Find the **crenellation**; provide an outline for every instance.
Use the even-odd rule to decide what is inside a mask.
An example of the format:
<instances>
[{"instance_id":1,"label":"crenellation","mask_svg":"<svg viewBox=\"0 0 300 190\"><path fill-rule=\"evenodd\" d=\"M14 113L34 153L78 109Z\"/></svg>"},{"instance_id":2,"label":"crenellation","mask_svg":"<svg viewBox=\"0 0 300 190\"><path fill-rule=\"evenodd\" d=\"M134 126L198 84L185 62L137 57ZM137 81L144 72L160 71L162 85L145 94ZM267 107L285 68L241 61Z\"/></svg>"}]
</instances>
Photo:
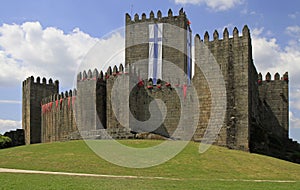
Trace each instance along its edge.
<instances>
[{"instance_id":1,"label":"crenellation","mask_svg":"<svg viewBox=\"0 0 300 190\"><path fill-rule=\"evenodd\" d=\"M277 72L274 76L275 81L276 80L280 80L280 74Z\"/></svg>"},{"instance_id":2,"label":"crenellation","mask_svg":"<svg viewBox=\"0 0 300 190\"><path fill-rule=\"evenodd\" d=\"M92 79L93 77L93 75L91 69L89 69L87 75L87 79Z\"/></svg>"},{"instance_id":3,"label":"crenellation","mask_svg":"<svg viewBox=\"0 0 300 190\"><path fill-rule=\"evenodd\" d=\"M142 14L141 19L140 17L137 13L133 16L133 20L132 18L127 12L125 17L126 23L126 25L145 22L161 22L166 23L171 22L177 22L178 20L186 22L188 21L186 17L186 13L181 9L178 16L173 16L173 13L171 9L169 9L167 17L163 17L162 13L159 9L157 12L155 17L154 11L150 11L149 16L149 18L148 19L145 13ZM180 25L179 27L185 27L184 25Z\"/></svg>"},{"instance_id":4,"label":"crenellation","mask_svg":"<svg viewBox=\"0 0 300 190\"><path fill-rule=\"evenodd\" d=\"M139 21L139 15L136 13L134 16L134 20L135 22Z\"/></svg>"},{"instance_id":5,"label":"crenellation","mask_svg":"<svg viewBox=\"0 0 300 190\"><path fill-rule=\"evenodd\" d=\"M219 35L217 30L215 30L213 34L214 41L218 41L219 39Z\"/></svg>"},{"instance_id":6,"label":"crenellation","mask_svg":"<svg viewBox=\"0 0 300 190\"><path fill-rule=\"evenodd\" d=\"M157 14L157 18L159 21L162 17L162 14L160 10L158 10Z\"/></svg>"},{"instance_id":7,"label":"crenellation","mask_svg":"<svg viewBox=\"0 0 300 190\"><path fill-rule=\"evenodd\" d=\"M185 16L185 11L184 13L183 9L182 7L179 11L179 16Z\"/></svg>"},{"instance_id":8,"label":"crenellation","mask_svg":"<svg viewBox=\"0 0 300 190\"><path fill-rule=\"evenodd\" d=\"M127 12L125 18L126 24L129 24L131 21L131 17Z\"/></svg>"},{"instance_id":9,"label":"crenellation","mask_svg":"<svg viewBox=\"0 0 300 190\"><path fill-rule=\"evenodd\" d=\"M85 70L84 70L82 74L82 80L87 80L88 76Z\"/></svg>"},{"instance_id":10,"label":"crenellation","mask_svg":"<svg viewBox=\"0 0 300 190\"><path fill-rule=\"evenodd\" d=\"M283 81L288 82L288 72L285 72L282 76L282 78L278 72L277 71L274 75L274 77L272 80L272 76L270 72L266 72L268 73L266 74L264 80L261 73L258 74L258 80L261 81L271 82L272 81Z\"/></svg>"},{"instance_id":11,"label":"crenellation","mask_svg":"<svg viewBox=\"0 0 300 190\"><path fill-rule=\"evenodd\" d=\"M113 72L112 73L112 69L111 66L109 66L106 73L107 73L108 76L111 76Z\"/></svg>"},{"instance_id":12,"label":"crenellation","mask_svg":"<svg viewBox=\"0 0 300 190\"><path fill-rule=\"evenodd\" d=\"M268 72L265 77L265 79L267 82L271 81L271 74Z\"/></svg>"},{"instance_id":13,"label":"crenellation","mask_svg":"<svg viewBox=\"0 0 300 190\"><path fill-rule=\"evenodd\" d=\"M97 79L99 77L99 73L97 69L95 68L93 72L92 77L93 79Z\"/></svg>"},{"instance_id":14,"label":"crenellation","mask_svg":"<svg viewBox=\"0 0 300 190\"><path fill-rule=\"evenodd\" d=\"M207 45L209 41L209 34L207 30L204 35L204 43Z\"/></svg>"},{"instance_id":15,"label":"crenellation","mask_svg":"<svg viewBox=\"0 0 300 190\"><path fill-rule=\"evenodd\" d=\"M238 27L234 27L233 34L233 39L239 39L239 32L237 28Z\"/></svg>"},{"instance_id":16,"label":"crenellation","mask_svg":"<svg viewBox=\"0 0 300 190\"><path fill-rule=\"evenodd\" d=\"M142 15L142 21L146 21L146 14L144 12Z\"/></svg>"},{"instance_id":17,"label":"crenellation","mask_svg":"<svg viewBox=\"0 0 300 190\"><path fill-rule=\"evenodd\" d=\"M263 79L262 78L262 74L260 72L258 75L258 85L260 85L261 84Z\"/></svg>"},{"instance_id":18,"label":"crenellation","mask_svg":"<svg viewBox=\"0 0 300 190\"><path fill-rule=\"evenodd\" d=\"M22 82L23 86L22 84L23 87L30 84L35 85L41 85L54 86L58 86L59 84L57 80L56 80L54 84L53 81L51 78L48 80L48 84L47 81L47 80L44 76L42 80L42 85L41 82L41 77L37 76L39 77L36 77L36 79L32 76L27 78L25 78L27 79Z\"/></svg>"},{"instance_id":19,"label":"crenellation","mask_svg":"<svg viewBox=\"0 0 300 190\"><path fill-rule=\"evenodd\" d=\"M149 17L150 15L149 19L151 20L154 20L154 13L155 12L151 11Z\"/></svg>"},{"instance_id":20,"label":"crenellation","mask_svg":"<svg viewBox=\"0 0 300 190\"><path fill-rule=\"evenodd\" d=\"M194 41L199 40L199 44L201 39L201 38L199 34L196 34L194 38ZM198 43L198 42L197 41L197 43Z\"/></svg>"},{"instance_id":21,"label":"crenellation","mask_svg":"<svg viewBox=\"0 0 300 190\"><path fill-rule=\"evenodd\" d=\"M246 24L243 28L242 33L243 37L250 37L250 31L247 25Z\"/></svg>"},{"instance_id":22,"label":"crenellation","mask_svg":"<svg viewBox=\"0 0 300 190\"><path fill-rule=\"evenodd\" d=\"M35 82L32 80L33 76L30 77L29 76L26 80L26 84L29 84Z\"/></svg>"},{"instance_id":23,"label":"crenellation","mask_svg":"<svg viewBox=\"0 0 300 190\"><path fill-rule=\"evenodd\" d=\"M118 73L118 69L116 65L113 67L113 75L116 75Z\"/></svg>"},{"instance_id":24,"label":"crenellation","mask_svg":"<svg viewBox=\"0 0 300 190\"><path fill-rule=\"evenodd\" d=\"M229 38L229 33L227 28L225 28L223 32L223 38L224 40L228 40Z\"/></svg>"},{"instance_id":25,"label":"crenellation","mask_svg":"<svg viewBox=\"0 0 300 190\"><path fill-rule=\"evenodd\" d=\"M104 75L102 70L101 70L99 75L99 79L104 80Z\"/></svg>"},{"instance_id":26,"label":"crenellation","mask_svg":"<svg viewBox=\"0 0 300 190\"><path fill-rule=\"evenodd\" d=\"M283 80L287 82L289 81L288 72L286 72L283 76Z\"/></svg>"},{"instance_id":27,"label":"crenellation","mask_svg":"<svg viewBox=\"0 0 300 190\"><path fill-rule=\"evenodd\" d=\"M82 79L82 73L80 71L77 75L77 81L81 81Z\"/></svg>"},{"instance_id":28,"label":"crenellation","mask_svg":"<svg viewBox=\"0 0 300 190\"><path fill-rule=\"evenodd\" d=\"M124 68L123 64L120 64L119 67L119 72L122 73L124 72Z\"/></svg>"},{"instance_id":29,"label":"crenellation","mask_svg":"<svg viewBox=\"0 0 300 190\"><path fill-rule=\"evenodd\" d=\"M168 16L169 18L173 17L173 13L171 9L169 9L168 12Z\"/></svg>"}]
</instances>

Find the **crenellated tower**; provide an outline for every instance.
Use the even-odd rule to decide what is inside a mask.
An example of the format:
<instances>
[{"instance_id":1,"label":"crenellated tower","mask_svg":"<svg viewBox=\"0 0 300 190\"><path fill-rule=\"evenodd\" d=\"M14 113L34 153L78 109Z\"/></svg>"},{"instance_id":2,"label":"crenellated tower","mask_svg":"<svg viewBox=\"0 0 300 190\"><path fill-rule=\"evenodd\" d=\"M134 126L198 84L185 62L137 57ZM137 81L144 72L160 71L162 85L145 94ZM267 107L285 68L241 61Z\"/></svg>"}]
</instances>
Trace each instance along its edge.
<instances>
[{"instance_id":1,"label":"crenellated tower","mask_svg":"<svg viewBox=\"0 0 300 190\"><path fill-rule=\"evenodd\" d=\"M174 64L180 68L186 74L191 78L192 69L191 56L191 32L190 23L183 9L180 10L178 15L174 16L171 8L168 12L168 16L163 17L161 11L157 11L156 17L152 10L148 18L144 12L140 18L138 14L135 14L133 18L128 14L126 14L126 39L125 43L126 47L125 54L125 67L128 68L128 66L133 64L138 63L135 67L139 67L142 73L143 78L153 79L153 84L156 85L156 79L166 80L163 73L172 72L166 65L165 62L169 62Z\"/></svg>"},{"instance_id":2,"label":"crenellated tower","mask_svg":"<svg viewBox=\"0 0 300 190\"><path fill-rule=\"evenodd\" d=\"M94 69L93 73L91 70L80 72L77 76L77 100L76 105L79 105L76 107L76 111L77 125L79 130L83 131L87 131L96 130L97 119L96 96L96 90L99 73L97 69Z\"/></svg>"},{"instance_id":3,"label":"crenellated tower","mask_svg":"<svg viewBox=\"0 0 300 190\"><path fill-rule=\"evenodd\" d=\"M253 93L257 92L257 85L255 85L257 74L252 58L252 47L251 43L250 32L247 26L244 26L242 33L240 36L238 29L234 28L232 37L229 37L229 33L226 27L223 33L223 39L219 38L219 33L215 30L213 34L213 39L210 40L208 32L205 32L203 41L198 34L195 38L195 60L196 64L203 64L211 59L210 52L219 67L207 74L211 76L216 75L219 69L220 70L225 82L226 90L227 104L225 120L217 141L217 144L230 147L236 149L249 150L249 139L250 135L249 131L253 106L252 105L255 98L252 99ZM195 74L193 80L194 85L198 87L197 89L199 97L201 117L199 121L199 126L195 135L195 140L201 140L202 137L211 116L211 93L205 76L199 68L195 66ZM219 80L218 76L211 79L212 80Z\"/></svg>"},{"instance_id":4,"label":"crenellated tower","mask_svg":"<svg viewBox=\"0 0 300 190\"><path fill-rule=\"evenodd\" d=\"M268 114L267 112L263 112L262 115L268 122L264 124L265 127L269 127L270 131L280 137L288 138L289 134L289 97L288 88L289 90L288 83L289 79L288 78L288 72L284 73L283 77L280 77L280 74L278 73L275 74L273 80L270 73L268 72L265 77L264 81L260 72L258 78L258 83L259 95L261 102L265 109L270 110L272 114ZM276 128L279 124L280 128Z\"/></svg>"},{"instance_id":5,"label":"crenellated tower","mask_svg":"<svg viewBox=\"0 0 300 190\"><path fill-rule=\"evenodd\" d=\"M35 82L33 75L24 81L23 82L22 90L23 94L22 101L22 126L25 131L25 144L41 143L41 105L42 99L51 95L58 93L59 89L59 83L57 79L53 84L52 79L49 79L48 84L46 78L43 78L41 83L40 78L41 77L37 77Z\"/></svg>"}]
</instances>

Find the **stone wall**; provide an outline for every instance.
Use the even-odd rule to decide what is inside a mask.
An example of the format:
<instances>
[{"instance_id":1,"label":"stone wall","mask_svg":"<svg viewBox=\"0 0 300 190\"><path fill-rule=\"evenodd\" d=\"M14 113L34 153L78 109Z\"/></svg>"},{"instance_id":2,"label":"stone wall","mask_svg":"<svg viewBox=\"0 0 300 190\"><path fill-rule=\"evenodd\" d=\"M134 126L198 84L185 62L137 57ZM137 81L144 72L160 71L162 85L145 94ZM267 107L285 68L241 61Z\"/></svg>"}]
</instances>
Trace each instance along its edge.
<instances>
[{"instance_id":1,"label":"stone wall","mask_svg":"<svg viewBox=\"0 0 300 190\"><path fill-rule=\"evenodd\" d=\"M42 104L41 112L41 116L42 124L41 122L42 129L41 142L45 143L48 142L62 141L71 140L70 134L77 130L75 115L74 116L76 96L76 91L71 91L59 94L58 93L43 99Z\"/></svg>"}]
</instances>

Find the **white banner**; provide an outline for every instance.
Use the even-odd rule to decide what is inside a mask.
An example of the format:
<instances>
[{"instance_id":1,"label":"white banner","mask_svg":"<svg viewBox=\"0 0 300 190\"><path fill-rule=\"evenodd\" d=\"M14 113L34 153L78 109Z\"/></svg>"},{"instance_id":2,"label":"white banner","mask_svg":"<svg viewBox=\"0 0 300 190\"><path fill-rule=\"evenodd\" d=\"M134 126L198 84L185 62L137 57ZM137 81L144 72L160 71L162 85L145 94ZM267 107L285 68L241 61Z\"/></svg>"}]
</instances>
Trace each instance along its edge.
<instances>
[{"instance_id":1,"label":"white banner","mask_svg":"<svg viewBox=\"0 0 300 190\"><path fill-rule=\"evenodd\" d=\"M153 24L149 25L149 56L148 73L148 77L149 79L152 78L154 86L155 84L156 86L157 79L162 79L162 46L163 28L163 24L161 23L159 24Z\"/></svg>"}]
</instances>

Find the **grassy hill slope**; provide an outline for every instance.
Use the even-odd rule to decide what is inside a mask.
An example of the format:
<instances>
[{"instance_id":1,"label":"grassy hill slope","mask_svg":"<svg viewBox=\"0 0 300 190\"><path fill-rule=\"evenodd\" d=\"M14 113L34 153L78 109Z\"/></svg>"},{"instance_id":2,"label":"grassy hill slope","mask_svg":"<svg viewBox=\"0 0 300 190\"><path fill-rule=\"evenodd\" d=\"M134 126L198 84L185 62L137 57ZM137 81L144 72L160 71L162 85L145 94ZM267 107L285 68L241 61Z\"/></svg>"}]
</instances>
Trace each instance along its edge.
<instances>
[{"instance_id":1,"label":"grassy hill slope","mask_svg":"<svg viewBox=\"0 0 300 190\"><path fill-rule=\"evenodd\" d=\"M190 189L202 187L209 190L208 184L212 185L212 188L231 189L234 187L241 189L241 185L250 189L256 189L256 185L258 185L257 189L261 188L268 189L268 183L254 183L250 180L291 180L296 182L292 184L276 183L275 187L270 181L270 189L295 189L295 187L300 187L300 165L269 157L213 146L206 152L202 154L198 153L198 143L191 142L183 151L174 158L161 165L149 168L141 169L133 169L116 166L100 158L92 152L83 141L73 141L69 142L30 145L0 150L0 167L7 168L38 170L101 174L142 176L157 177L179 178L183 181L174 181L167 183L162 180L156 180L155 184L152 181L139 179L134 180L136 185L132 186L131 180L121 180L116 184L116 179L100 179L63 176L53 176L47 179L58 180L55 184L59 185L59 181L70 182L69 186L83 180L87 183L88 187L82 186L82 188L86 188L91 187L91 184L106 184L108 189L112 187L116 189L129 185L133 188L140 189L142 184L148 187L165 187L161 189L183 189L182 185ZM35 178L47 178L43 176L24 174L1 174L0 183L7 183L13 178L19 177L27 182L32 181L43 181ZM129 140L131 141L120 141L124 144L135 147L142 147L151 146L161 141ZM105 185L100 189L105 189ZM71 182L74 177L73 183Z\"/></svg>"}]
</instances>

